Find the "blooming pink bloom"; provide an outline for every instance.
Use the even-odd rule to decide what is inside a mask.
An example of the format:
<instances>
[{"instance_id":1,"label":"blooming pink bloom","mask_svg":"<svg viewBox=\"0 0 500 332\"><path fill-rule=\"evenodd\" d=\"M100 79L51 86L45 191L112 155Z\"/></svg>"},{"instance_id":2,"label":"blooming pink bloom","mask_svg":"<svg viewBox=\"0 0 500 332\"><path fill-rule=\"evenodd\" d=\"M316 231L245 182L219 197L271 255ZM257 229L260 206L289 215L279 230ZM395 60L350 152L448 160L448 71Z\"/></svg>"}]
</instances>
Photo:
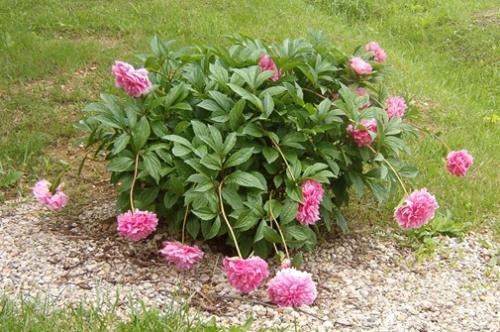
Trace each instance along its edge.
<instances>
[{"instance_id":1,"label":"blooming pink bloom","mask_svg":"<svg viewBox=\"0 0 500 332\"><path fill-rule=\"evenodd\" d=\"M299 223L304 224L314 224L320 220L320 216L319 207L321 201L323 197L324 191L321 185L318 181L312 180L306 180L302 185L303 202L299 204L297 211L296 218Z\"/></svg>"},{"instance_id":2,"label":"blooming pink bloom","mask_svg":"<svg viewBox=\"0 0 500 332\"><path fill-rule=\"evenodd\" d=\"M243 259L236 257L233 258L225 257L223 261L223 266L224 270L227 275L230 284L241 292L244 293L249 293L258 288L269 275L268 263L259 257L255 256L249 258Z\"/></svg>"},{"instance_id":3,"label":"blooming pink bloom","mask_svg":"<svg viewBox=\"0 0 500 332\"><path fill-rule=\"evenodd\" d=\"M178 269L184 269L189 270L194 264L198 262L203 258L204 254L196 245L191 246L182 244L182 243L175 241L166 241L161 244L164 246L160 251L161 254L166 257L167 260L175 264Z\"/></svg>"},{"instance_id":4,"label":"blooming pink bloom","mask_svg":"<svg viewBox=\"0 0 500 332\"><path fill-rule=\"evenodd\" d=\"M408 196L403 204L397 208L394 214L394 217L399 224L404 228L417 228L425 224L434 217L435 210L438 208L438 204L434 196L432 195L425 188L419 191L415 191Z\"/></svg>"},{"instance_id":5,"label":"blooming pink bloom","mask_svg":"<svg viewBox=\"0 0 500 332\"><path fill-rule=\"evenodd\" d=\"M155 213L144 211L137 210L133 212L129 210L125 213L118 215L117 220L118 223L117 228L119 234L130 240L134 241L138 241L148 237L151 233L155 231L158 224L158 219Z\"/></svg>"},{"instance_id":6,"label":"blooming pink bloom","mask_svg":"<svg viewBox=\"0 0 500 332\"><path fill-rule=\"evenodd\" d=\"M276 81L280 79L281 75L281 74L276 65L268 54L263 54L259 61L259 66L262 71L271 71L275 74L270 78L272 81Z\"/></svg>"},{"instance_id":7,"label":"blooming pink bloom","mask_svg":"<svg viewBox=\"0 0 500 332\"><path fill-rule=\"evenodd\" d=\"M33 186L32 192L37 201L42 204L47 206L52 210L57 210L65 207L69 199L67 195L62 191L61 186L57 186L55 193L50 192L51 183L46 180L40 180Z\"/></svg>"},{"instance_id":8,"label":"blooming pink bloom","mask_svg":"<svg viewBox=\"0 0 500 332\"><path fill-rule=\"evenodd\" d=\"M369 96L368 90L364 88L360 87L359 87L355 89L355 93L359 96L361 97L365 96ZM368 102L361 105L361 110L363 110L369 107L370 105L370 103Z\"/></svg>"},{"instance_id":9,"label":"blooming pink bloom","mask_svg":"<svg viewBox=\"0 0 500 332\"><path fill-rule=\"evenodd\" d=\"M350 123L346 129L348 133L359 147L366 146L370 145L373 140L369 132L370 131L376 133L377 131L377 123L375 119L361 119L361 125L365 128L357 128Z\"/></svg>"},{"instance_id":10,"label":"blooming pink bloom","mask_svg":"<svg viewBox=\"0 0 500 332\"><path fill-rule=\"evenodd\" d=\"M361 58L359 57L352 57L350 61L350 66L351 68L356 74L361 75L369 75L371 74L373 70L372 66Z\"/></svg>"},{"instance_id":11,"label":"blooming pink bloom","mask_svg":"<svg viewBox=\"0 0 500 332\"><path fill-rule=\"evenodd\" d=\"M280 266L282 269L289 268L291 267L291 263L290 259L285 259L281 262Z\"/></svg>"},{"instance_id":12,"label":"blooming pink bloom","mask_svg":"<svg viewBox=\"0 0 500 332\"><path fill-rule=\"evenodd\" d=\"M391 96L387 98L386 103L387 104L386 111L389 118L399 117L403 117L406 111L407 106L406 105L405 101L402 97L396 96Z\"/></svg>"},{"instance_id":13,"label":"blooming pink bloom","mask_svg":"<svg viewBox=\"0 0 500 332\"><path fill-rule=\"evenodd\" d=\"M355 93L359 96L367 96L368 94L368 90L364 88L360 87L359 87L355 89Z\"/></svg>"},{"instance_id":14,"label":"blooming pink bloom","mask_svg":"<svg viewBox=\"0 0 500 332\"><path fill-rule=\"evenodd\" d=\"M366 50L373 53L375 61L381 63L385 62L386 58L387 57L385 52L380 46L377 42L372 42L374 41L370 42L365 46Z\"/></svg>"},{"instance_id":15,"label":"blooming pink bloom","mask_svg":"<svg viewBox=\"0 0 500 332\"><path fill-rule=\"evenodd\" d=\"M134 97L138 97L142 95L146 94L152 89L151 83L148 77L148 72L145 68L136 69L131 65L127 63L120 61L116 61L112 68L112 72L115 77L115 83L117 87L121 88L130 96Z\"/></svg>"},{"instance_id":16,"label":"blooming pink bloom","mask_svg":"<svg viewBox=\"0 0 500 332\"><path fill-rule=\"evenodd\" d=\"M317 292L315 284L310 273L297 270L293 268L286 268L277 272L276 276L269 282L267 291L272 302L281 306L287 306L298 307L302 305L311 305L317 297Z\"/></svg>"},{"instance_id":17,"label":"blooming pink bloom","mask_svg":"<svg viewBox=\"0 0 500 332\"><path fill-rule=\"evenodd\" d=\"M473 157L469 154L467 150L461 150L457 151L452 151L448 154L447 159L447 168L450 173L456 176L461 177L465 176L468 170L473 163Z\"/></svg>"}]
</instances>

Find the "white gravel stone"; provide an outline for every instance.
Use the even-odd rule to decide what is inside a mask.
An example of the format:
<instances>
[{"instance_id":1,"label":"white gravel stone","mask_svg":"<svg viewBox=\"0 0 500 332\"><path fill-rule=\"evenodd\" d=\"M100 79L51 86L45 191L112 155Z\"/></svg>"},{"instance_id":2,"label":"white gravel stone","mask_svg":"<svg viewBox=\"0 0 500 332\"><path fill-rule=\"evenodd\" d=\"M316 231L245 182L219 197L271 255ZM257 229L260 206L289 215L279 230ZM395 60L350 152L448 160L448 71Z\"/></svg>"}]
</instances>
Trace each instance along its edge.
<instances>
[{"instance_id":1,"label":"white gravel stone","mask_svg":"<svg viewBox=\"0 0 500 332\"><path fill-rule=\"evenodd\" d=\"M397 247L395 243L385 242L372 235L355 234L326 241L315 252L305 255L305 269L313 273L318 289L318 298L312 307L298 309L282 308L269 304L264 287L250 295L241 296L230 287L221 269L221 255L213 252L205 245L198 243L206 253L205 258L195 271L179 272L157 255L158 246L166 237L160 232L152 239L131 244L116 235L113 204L99 202L71 220L47 211L31 201L8 202L0 207L0 286L5 293L12 295L45 296L61 307L73 303L101 301L107 297L114 300L117 293L120 316L125 317L134 298L152 306L163 308L190 302L197 315L208 318L214 316L222 325L243 324L252 314L255 319L254 329L277 327L292 331L297 326L305 330L338 331L500 331L500 303L499 268L498 247L491 235L471 233L464 239L437 238L438 250L434 258L418 263L413 252Z\"/></svg>"}]
</instances>

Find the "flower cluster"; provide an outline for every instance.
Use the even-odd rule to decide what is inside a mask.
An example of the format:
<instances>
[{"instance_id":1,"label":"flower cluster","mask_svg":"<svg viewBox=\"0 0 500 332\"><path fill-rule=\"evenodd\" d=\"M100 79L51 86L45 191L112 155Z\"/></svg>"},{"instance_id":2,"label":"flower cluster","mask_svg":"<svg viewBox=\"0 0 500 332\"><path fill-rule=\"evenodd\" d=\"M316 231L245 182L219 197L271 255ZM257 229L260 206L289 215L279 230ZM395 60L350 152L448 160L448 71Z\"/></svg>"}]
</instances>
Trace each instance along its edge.
<instances>
[{"instance_id":1,"label":"flower cluster","mask_svg":"<svg viewBox=\"0 0 500 332\"><path fill-rule=\"evenodd\" d=\"M317 290L311 274L306 272L297 270L293 268L285 268L279 271L278 271L276 275L269 283L267 291L272 302L280 306L287 306L298 307L302 305L312 305L317 296Z\"/></svg>"},{"instance_id":2,"label":"flower cluster","mask_svg":"<svg viewBox=\"0 0 500 332\"><path fill-rule=\"evenodd\" d=\"M40 180L33 186L32 192L37 201L52 210L58 210L66 206L68 202L69 198L62 190L61 186L57 186L54 193L50 189L51 183L46 180Z\"/></svg>"},{"instance_id":3,"label":"flower cluster","mask_svg":"<svg viewBox=\"0 0 500 332\"><path fill-rule=\"evenodd\" d=\"M228 278L230 284L241 292L244 293L249 293L258 288L269 275L268 263L259 257L252 257L245 259L234 257L235 258L224 257L223 264L224 270Z\"/></svg>"},{"instance_id":4,"label":"flower cluster","mask_svg":"<svg viewBox=\"0 0 500 332\"><path fill-rule=\"evenodd\" d=\"M158 219L155 213L146 211L134 210L136 211L128 211L122 214L117 217L117 229L120 235L124 237L133 241L138 241L144 239L148 236L155 231L158 224Z\"/></svg>"},{"instance_id":5,"label":"flower cluster","mask_svg":"<svg viewBox=\"0 0 500 332\"><path fill-rule=\"evenodd\" d=\"M469 169L473 163L473 157L469 154L467 150L461 150L457 151L452 151L448 154L447 159L447 168L450 173L456 176L460 177L464 177Z\"/></svg>"},{"instance_id":6,"label":"flower cluster","mask_svg":"<svg viewBox=\"0 0 500 332\"><path fill-rule=\"evenodd\" d=\"M136 69L131 65L127 63L120 61L116 61L112 68L112 72L115 77L115 82L116 86L123 89L129 96L136 97L149 93L152 87L151 83L148 77L148 72L145 68Z\"/></svg>"},{"instance_id":7,"label":"flower cluster","mask_svg":"<svg viewBox=\"0 0 500 332\"><path fill-rule=\"evenodd\" d=\"M404 150L404 133L413 130L411 124L402 123L408 109L404 98L395 95L380 101L384 87L381 83L388 54L373 40L351 55L340 56L335 52L300 39L266 46L262 42L236 37L235 44L228 48L199 47L189 55L168 50L169 44L154 39L154 53L140 70L123 61L116 61L112 68L116 85L132 98L107 98L89 108L97 113L80 126L89 132L89 144L102 143L106 148L113 182L120 185L119 209L126 212L117 216L117 228L120 235L132 241L144 240L157 229L160 217L166 217L172 230L182 230L182 241L164 241L159 253L179 269L188 270L203 259L204 253L198 246L184 244L185 228L193 239L216 239L234 246L239 256L224 258L222 265L230 285L245 295L255 291L269 278L270 270L265 258L273 249L281 256L280 245L286 254L276 275L268 282L267 293L271 301L277 305L294 307L313 304L318 294L311 274L291 267L288 243L295 250L313 246L327 222L342 214L338 206L347 203L350 185L369 187L379 199L392 193L392 182L397 180L407 193L400 171L406 164L399 154ZM421 227L432 219L438 207L437 199L424 188L408 194L394 212L394 219L405 229ZM37 200L53 209L62 208L67 202L67 196L58 188L51 190L48 181L39 181L32 190ZM466 150L449 152L446 167L451 174L464 177L474 161ZM134 184L138 184L137 204L157 213L134 209ZM178 211L187 209L183 219Z\"/></svg>"},{"instance_id":8,"label":"flower cluster","mask_svg":"<svg viewBox=\"0 0 500 332\"><path fill-rule=\"evenodd\" d=\"M176 241L163 241L163 248L159 251L168 261L174 263L178 269L184 269L188 270L192 268L192 266L202 260L204 253L195 245L192 246L186 245Z\"/></svg>"},{"instance_id":9,"label":"flower cluster","mask_svg":"<svg viewBox=\"0 0 500 332\"><path fill-rule=\"evenodd\" d=\"M259 66L262 71L272 71L274 74L271 78L272 81L276 81L280 79L281 78L281 74L276 65L268 54L264 54L260 59L258 64Z\"/></svg>"},{"instance_id":10,"label":"flower cluster","mask_svg":"<svg viewBox=\"0 0 500 332\"><path fill-rule=\"evenodd\" d=\"M367 146L371 144L373 140L372 136L369 132L376 134L377 130L377 124L376 120L372 119L361 119L361 125L355 126L352 124L348 125L347 129L347 133L351 136L355 143L360 147Z\"/></svg>"},{"instance_id":11,"label":"flower cluster","mask_svg":"<svg viewBox=\"0 0 500 332\"><path fill-rule=\"evenodd\" d=\"M320 218L320 204L323 197L324 191L321 185L318 181L312 180L306 180L302 185L303 202L299 204L296 216L297 221L302 224L307 225L311 225L316 223Z\"/></svg>"},{"instance_id":12,"label":"flower cluster","mask_svg":"<svg viewBox=\"0 0 500 332\"><path fill-rule=\"evenodd\" d=\"M438 208L438 204L434 196L432 195L425 189L415 191L409 195L401 206L397 208L394 214L394 217L401 226L405 228L417 228L425 224L434 217L435 210Z\"/></svg>"}]
</instances>

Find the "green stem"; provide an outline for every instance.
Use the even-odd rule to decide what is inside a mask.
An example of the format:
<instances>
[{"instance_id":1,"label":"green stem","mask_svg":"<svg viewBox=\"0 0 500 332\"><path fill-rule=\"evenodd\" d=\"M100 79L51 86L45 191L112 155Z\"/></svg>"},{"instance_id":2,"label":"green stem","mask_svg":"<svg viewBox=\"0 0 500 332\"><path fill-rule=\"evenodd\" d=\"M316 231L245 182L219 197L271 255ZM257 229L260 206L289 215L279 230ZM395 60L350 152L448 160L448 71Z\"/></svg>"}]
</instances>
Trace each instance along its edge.
<instances>
[{"instance_id":1,"label":"green stem","mask_svg":"<svg viewBox=\"0 0 500 332\"><path fill-rule=\"evenodd\" d=\"M314 94L315 95L323 99L327 99L328 98L318 93L313 90L306 88L302 88L302 90L307 91Z\"/></svg>"},{"instance_id":2,"label":"green stem","mask_svg":"<svg viewBox=\"0 0 500 332\"><path fill-rule=\"evenodd\" d=\"M278 144L270 137L269 137L271 141L279 153L283 160L289 172L291 177L295 184L297 182L294 176L290 166L287 161L284 154Z\"/></svg>"},{"instance_id":3,"label":"green stem","mask_svg":"<svg viewBox=\"0 0 500 332\"><path fill-rule=\"evenodd\" d=\"M407 196L409 195L409 193L406 188L403 182L401 177L397 171L389 161L384 157L383 156L383 160L392 171L395 175L402 188ZM378 152L369 145L367 146L373 153L378 154Z\"/></svg>"},{"instance_id":4,"label":"green stem","mask_svg":"<svg viewBox=\"0 0 500 332\"><path fill-rule=\"evenodd\" d=\"M218 190L219 200L221 212L223 216L223 218L226 224L231 235L237 251L239 258L243 259L237 240L234 232L228 220L225 212L223 203L222 194L223 180L222 180L219 185Z\"/></svg>"},{"instance_id":5,"label":"green stem","mask_svg":"<svg viewBox=\"0 0 500 332\"><path fill-rule=\"evenodd\" d=\"M281 237L286 255L287 259L291 260L290 259L290 256L288 250L285 238L279 224L274 215L272 211L272 193L271 191L269 198L269 209L270 219L274 222Z\"/></svg>"},{"instance_id":6,"label":"green stem","mask_svg":"<svg viewBox=\"0 0 500 332\"><path fill-rule=\"evenodd\" d=\"M411 126L415 127L418 130L427 134L431 136L437 140L449 151L451 151L451 149L440 137L433 133L429 130L425 128L420 127L412 123L411 122Z\"/></svg>"},{"instance_id":7,"label":"green stem","mask_svg":"<svg viewBox=\"0 0 500 332\"><path fill-rule=\"evenodd\" d=\"M135 158L134 173L131 185L129 197L130 200L130 204L132 212L132 214L135 210L133 195L135 184L137 179L138 171L139 157L139 153L138 151Z\"/></svg>"},{"instance_id":8,"label":"green stem","mask_svg":"<svg viewBox=\"0 0 500 332\"><path fill-rule=\"evenodd\" d=\"M183 221L182 230L181 239L181 243L184 244L185 236L185 230L187 218L189 210L189 205L187 205L186 208Z\"/></svg>"}]
</instances>

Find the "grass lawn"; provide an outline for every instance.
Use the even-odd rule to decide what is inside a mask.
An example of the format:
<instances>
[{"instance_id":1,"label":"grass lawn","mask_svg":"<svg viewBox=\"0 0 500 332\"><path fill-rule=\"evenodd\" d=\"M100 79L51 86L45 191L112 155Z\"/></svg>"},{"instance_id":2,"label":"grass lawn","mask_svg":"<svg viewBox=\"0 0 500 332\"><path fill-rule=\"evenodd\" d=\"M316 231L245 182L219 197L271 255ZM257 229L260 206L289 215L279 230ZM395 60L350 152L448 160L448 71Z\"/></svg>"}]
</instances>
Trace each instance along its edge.
<instances>
[{"instance_id":1,"label":"grass lawn","mask_svg":"<svg viewBox=\"0 0 500 332\"><path fill-rule=\"evenodd\" d=\"M500 225L498 220L500 176L500 121L495 121L500 115L500 13L497 0L309 0L212 0L86 1L64 0L0 0L0 148L0 201L28 193L28 189L36 178L53 174L68 162L74 170L83 154L66 155L65 150L74 149L74 141L80 135L71 125L84 114L80 111L85 104L97 100L100 89L111 89L114 83L109 70L115 58L133 62L135 54L147 50L150 38L154 34L186 44L195 43L224 43L223 35L236 32L268 40L305 36L308 29L324 31L336 46L348 51L371 40L377 40L387 52L394 69L388 80L393 93L412 97L421 111L421 125L430 128L454 149L467 148L475 158L475 163L466 179L453 178L444 169L444 151L436 140L423 135L413 141L411 159L422 172L413 185L414 189L425 186L438 197L443 215L449 209L455 222L472 222L474 229L480 229L486 220L495 219L495 232L499 237ZM378 208L372 204L354 204L347 215L369 216L380 209L378 224L385 228L392 223L391 210L395 201L386 208ZM0 322L6 317L13 324L2 330L23 331L16 313L3 310L0 304ZM85 198L84 184L77 183L68 189L74 202ZM56 313L54 317L71 322L67 317L75 312ZM117 328L121 331L140 331L132 327Z\"/></svg>"}]
</instances>

